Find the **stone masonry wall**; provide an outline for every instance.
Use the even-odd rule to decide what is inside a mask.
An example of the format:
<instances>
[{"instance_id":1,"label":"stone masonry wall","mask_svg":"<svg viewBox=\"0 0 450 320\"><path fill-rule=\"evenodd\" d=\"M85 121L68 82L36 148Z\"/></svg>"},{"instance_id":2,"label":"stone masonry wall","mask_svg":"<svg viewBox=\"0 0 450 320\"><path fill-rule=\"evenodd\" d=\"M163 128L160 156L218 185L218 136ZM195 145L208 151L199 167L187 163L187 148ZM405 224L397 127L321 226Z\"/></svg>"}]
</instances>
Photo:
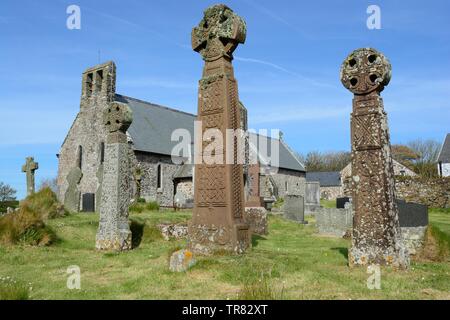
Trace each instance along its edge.
<instances>
[{"instance_id":1,"label":"stone masonry wall","mask_svg":"<svg viewBox=\"0 0 450 320\"><path fill-rule=\"evenodd\" d=\"M111 62L86 70L83 74L82 94L80 105L80 110L60 150L57 182L58 186L58 196L60 201L64 203L64 196L68 187L66 179L68 174L72 168L79 166L81 156L81 168L83 176L79 184L80 193L95 193L98 187L98 183L96 174L101 160L101 142L106 141L106 133L102 121L103 112L109 105L112 100L115 93L115 65ZM92 75L91 84L88 84L88 75Z\"/></svg>"},{"instance_id":2,"label":"stone masonry wall","mask_svg":"<svg viewBox=\"0 0 450 320\"><path fill-rule=\"evenodd\" d=\"M271 180L275 183L276 187L278 190L278 197L282 198L287 194L301 195L301 196L305 197L306 187L306 180L305 173L289 170L283 169L279 169L278 173L271 176L272 179L267 175L262 175L260 179L260 190L261 196L265 198L269 198L273 196L271 188Z\"/></svg>"},{"instance_id":3,"label":"stone masonry wall","mask_svg":"<svg viewBox=\"0 0 450 320\"><path fill-rule=\"evenodd\" d=\"M162 207L173 207L173 200L175 192L174 189L173 176L179 167L179 165L173 164L170 156L168 156L135 152L136 159L139 164L142 173L141 186L141 197L147 200L147 202L152 201L157 201ZM158 170L158 165L160 165L162 173L161 188L157 188Z\"/></svg>"},{"instance_id":4,"label":"stone masonry wall","mask_svg":"<svg viewBox=\"0 0 450 320\"><path fill-rule=\"evenodd\" d=\"M419 177L400 177L396 176L396 186L397 198L401 198L407 201L427 205L432 208L450 208L450 177L445 178L427 179Z\"/></svg>"}]
</instances>

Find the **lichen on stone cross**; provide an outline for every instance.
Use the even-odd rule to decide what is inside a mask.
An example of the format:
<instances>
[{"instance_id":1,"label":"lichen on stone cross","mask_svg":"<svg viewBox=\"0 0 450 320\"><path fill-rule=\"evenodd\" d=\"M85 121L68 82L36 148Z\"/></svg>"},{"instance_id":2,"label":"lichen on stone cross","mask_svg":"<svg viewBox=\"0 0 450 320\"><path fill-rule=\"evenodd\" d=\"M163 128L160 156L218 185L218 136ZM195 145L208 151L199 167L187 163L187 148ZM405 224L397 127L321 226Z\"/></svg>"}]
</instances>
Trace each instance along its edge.
<instances>
[{"instance_id":1,"label":"lichen on stone cross","mask_svg":"<svg viewBox=\"0 0 450 320\"><path fill-rule=\"evenodd\" d=\"M105 126L108 132L107 143L124 143L127 141L126 132L130 126L132 122L132 110L125 104L117 102L113 102L107 109L105 109L103 117Z\"/></svg>"},{"instance_id":2,"label":"lichen on stone cross","mask_svg":"<svg viewBox=\"0 0 450 320\"><path fill-rule=\"evenodd\" d=\"M391 77L391 65L388 59L383 54L372 48L362 48L354 51L346 58L341 67L340 76L342 82L345 87L353 93L357 95L361 95L368 94L375 91L380 92L389 84Z\"/></svg>"},{"instance_id":3,"label":"lichen on stone cross","mask_svg":"<svg viewBox=\"0 0 450 320\"><path fill-rule=\"evenodd\" d=\"M111 106L106 109L104 113L104 123L109 133L118 132L126 133L127 130L130 126L132 122L132 112L130 108L125 104L117 102L113 102Z\"/></svg>"},{"instance_id":4,"label":"lichen on stone cross","mask_svg":"<svg viewBox=\"0 0 450 320\"><path fill-rule=\"evenodd\" d=\"M38 163L34 162L34 158L32 157L28 157L26 158L26 162L22 167L22 172L26 172L27 190L27 195L33 194L35 191L35 178L34 180L35 170L39 169Z\"/></svg>"},{"instance_id":5,"label":"lichen on stone cross","mask_svg":"<svg viewBox=\"0 0 450 320\"><path fill-rule=\"evenodd\" d=\"M193 50L200 53L205 61L213 61L222 57L226 57L232 60L232 54L237 47L239 43L244 43L246 38L246 25L243 19L238 16L228 7L222 4L218 4L210 7L205 10L203 18L198 26L193 29L191 37Z\"/></svg>"}]
</instances>

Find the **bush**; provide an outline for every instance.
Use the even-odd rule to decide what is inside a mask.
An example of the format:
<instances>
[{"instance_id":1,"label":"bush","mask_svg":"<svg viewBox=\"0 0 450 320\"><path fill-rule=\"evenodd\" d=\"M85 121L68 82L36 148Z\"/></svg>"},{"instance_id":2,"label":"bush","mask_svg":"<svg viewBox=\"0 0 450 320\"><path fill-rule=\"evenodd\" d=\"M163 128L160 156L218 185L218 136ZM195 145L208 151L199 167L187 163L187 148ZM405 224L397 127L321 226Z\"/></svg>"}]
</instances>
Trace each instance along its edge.
<instances>
[{"instance_id":1,"label":"bush","mask_svg":"<svg viewBox=\"0 0 450 320\"><path fill-rule=\"evenodd\" d=\"M12 214L6 215L0 218L0 243L7 244L15 244L22 243L32 245L44 246L49 245L58 240L52 229L45 224L46 220L64 216L68 213L57 200L55 193L49 187L45 187L38 192L29 196L19 204L19 211Z\"/></svg>"},{"instance_id":2,"label":"bush","mask_svg":"<svg viewBox=\"0 0 450 320\"><path fill-rule=\"evenodd\" d=\"M45 187L39 191L29 196L23 201L21 202L20 207L26 207L30 211L37 213L43 220L56 218L64 216L68 214L64 207L58 201L55 193L51 189L50 187Z\"/></svg>"},{"instance_id":3,"label":"bush","mask_svg":"<svg viewBox=\"0 0 450 320\"><path fill-rule=\"evenodd\" d=\"M52 229L45 224L41 216L38 212L30 210L30 207L25 206L21 206L18 212L0 217L0 243L7 244L16 244L20 243L43 246L49 245L56 241L56 236Z\"/></svg>"},{"instance_id":4,"label":"bush","mask_svg":"<svg viewBox=\"0 0 450 320\"><path fill-rule=\"evenodd\" d=\"M31 289L23 284L9 277L0 278L0 300L29 300L29 293Z\"/></svg>"},{"instance_id":5,"label":"bush","mask_svg":"<svg viewBox=\"0 0 450 320\"><path fill-rule=\"evenodd\" d=\"M281 208L284 204L284 198L280 198L282 197L278 198L274 204L273 205L274 208Z\"/></svg>"},{"instance_id":6,"label":"bush","mask_svg":"<svg viewBox=\"0 0 450 320\"><path fill-rule=\"evenodd\" d=\"M139 198L137 201L137 203L146 203L146 202L145 198Z\"/></svg>"},{"instance_id":7,"label":"bush","mask_svg":"<svg viewBox=\"0 0 450 320\"><path fill-rule=\"evenodd\" d=\"M153 211L159 211L160 207L158 203L154 201L153 202L149 202L146 206L146 210Z\"/></svg>"},{"instance_id":8,"label":"bush","mask_svg":"<svg viewBox=\"0 0 450 320\"><path fill-rule=\"evenodd\" d=\"M0 203L0 213L6 213L8 207L15 209L16 208L19 206L19 201L3 201L1 202Z\"/></svg>"}]
</instances>

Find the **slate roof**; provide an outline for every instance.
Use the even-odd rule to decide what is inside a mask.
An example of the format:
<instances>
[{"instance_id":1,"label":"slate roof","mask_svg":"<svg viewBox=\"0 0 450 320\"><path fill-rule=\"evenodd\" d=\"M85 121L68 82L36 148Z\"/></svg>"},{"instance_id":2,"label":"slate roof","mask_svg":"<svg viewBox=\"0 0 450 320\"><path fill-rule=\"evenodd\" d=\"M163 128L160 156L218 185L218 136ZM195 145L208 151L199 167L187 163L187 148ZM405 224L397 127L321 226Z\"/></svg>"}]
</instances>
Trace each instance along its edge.
<instances>
[{"instance_id":1,"label":"slate roof","mask_svg":"<svg viewBox=\"0 0 450 320\"><path fill-rule=\"evenodd\" d=\"M193 139L195 115L132 98L116 94L115 100L127 104L133 112L133 121L128 131L133 141L133 146L135 150L139 151L155 153L165 155L170 155L174 146L178 144L178 141L172 142L170 136L175 129L182 128L186 129L190 132Z\"/></svg>"},{"instance_id":2,"label":"slate roof","mask_svg":"<svg viewBox=\"0 0 450 320\"><path fill-rule=\"evenodd\" d=\"M306 175L306 180L309 182L320 182L320 186L322 187L326 187L341 186L341 179L340 172L307 172Z\"/></svg>"},{"instance_id":3,"label":"slate roof","mask_svg":"<svg viewBox=\"0 0 450 320\"><path fill-rule=\"evenodd\" d=\"M196 115L154 104L122 95L116 94L115 100L127 104L133 112L133 121L128 131L133 142L133 146L136 151L146 152L167 155L171 155L172 148L180 142L177 141L171 142L171 134L176 129L183 128L189 131L193 140L194 136L194 122L196 119ZM281 141L279 145L279 167L285 169L306 172L305 168L298 158L285 142ZM189 168L185 168L177 174L179 178L189 176ZM268 152L270 156L272 138L268 138L267 146ZM265 161L261 156L259 160Z\"/></svg>"},{"instance_id":4,"label":"slate roof","mask_svg":"<svg viewBox=\"0 0 450 320\"><path fill-rule=\"evenodd\" d=\"M446 138L442 147L438 160L438 162L446 163L450 163L450 134L447 134Z\"/></svg>"}]
</instances>

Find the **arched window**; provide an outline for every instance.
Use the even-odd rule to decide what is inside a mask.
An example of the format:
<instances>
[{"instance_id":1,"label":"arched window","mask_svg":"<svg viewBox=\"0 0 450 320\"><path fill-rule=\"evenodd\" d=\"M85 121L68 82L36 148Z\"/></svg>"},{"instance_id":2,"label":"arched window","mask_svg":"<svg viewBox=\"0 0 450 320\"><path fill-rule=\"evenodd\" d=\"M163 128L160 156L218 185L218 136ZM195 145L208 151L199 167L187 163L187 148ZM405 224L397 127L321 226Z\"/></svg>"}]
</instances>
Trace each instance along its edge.
<instances>
[{"instance_id":1,"label":"arched window","mask_svg":"<svg viewBox=\"0 0 450 320\"><path fill-rule=\"evenodd\" d=\"M83 160L83 149L81 145L79 146L78 147L78 155L77 164L80 170L82 170Z\"/></svg>"},{"instance_id":2,"label":"arched window","mask_svg":"<svg viewBox=\"0 0 450 320\"><path fill-rule=\"evenodd\" d=\"M157 189L161 189L162 187L162 180L163 176L162 175L162 171L161 164L158 164L157 167Z\"/></svg>"},{"instance_id":3,"label":"arched window","mask_svg":"<svg viewBox=\"0 0 450 320\"><path fill-rule=\"evenodd\" d=\"M103 164L104 163L105 155L105 144L106 143L102 142L100 144L100 164Z\"/></svg>"}]
</instances>

